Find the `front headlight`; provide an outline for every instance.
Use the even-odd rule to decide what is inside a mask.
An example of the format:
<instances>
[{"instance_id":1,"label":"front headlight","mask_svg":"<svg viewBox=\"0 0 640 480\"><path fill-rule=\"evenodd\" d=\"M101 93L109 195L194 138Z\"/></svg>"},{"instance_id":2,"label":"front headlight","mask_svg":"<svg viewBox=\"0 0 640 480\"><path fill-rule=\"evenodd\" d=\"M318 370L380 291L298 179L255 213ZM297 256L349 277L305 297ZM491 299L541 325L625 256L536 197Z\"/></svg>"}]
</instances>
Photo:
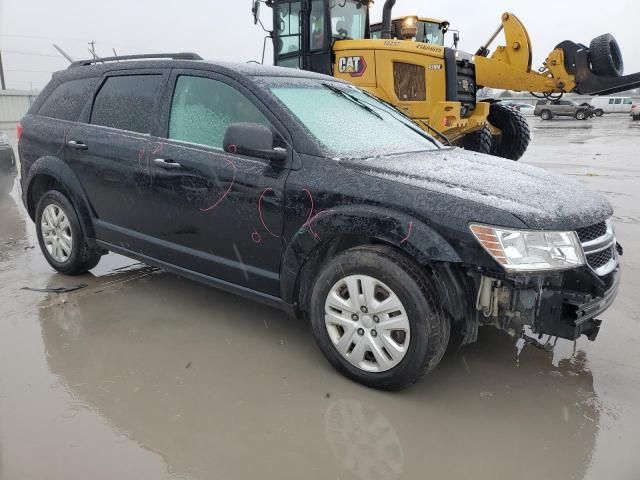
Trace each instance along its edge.
<instances>
[{"instance_id":1,"label":"front headlight","mask_svg":"<svg viewBox=\"0 0 640 480\"><path fill-rule=\"evenodd\" d=\"M579 240L575 231L563 232L520 230L507 229L482 225L472 224L470 228L475 237L490 255L508 271L530 271L564 269L580 266L586 263L583 251Z\"/></svg>"}]
</instances>

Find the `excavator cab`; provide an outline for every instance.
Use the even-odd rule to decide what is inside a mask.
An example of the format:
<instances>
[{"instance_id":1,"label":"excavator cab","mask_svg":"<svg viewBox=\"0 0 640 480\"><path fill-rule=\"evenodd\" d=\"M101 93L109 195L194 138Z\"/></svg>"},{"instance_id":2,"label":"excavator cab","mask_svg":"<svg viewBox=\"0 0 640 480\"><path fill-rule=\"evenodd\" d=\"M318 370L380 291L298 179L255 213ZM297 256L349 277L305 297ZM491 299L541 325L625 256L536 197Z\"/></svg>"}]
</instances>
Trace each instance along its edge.
<instances>
[{"instance_id":1,"label":"excavator cab","mask_svg":"<svg viewBox=\"0 0 640 480\"><path fill-rule=\"evenodd\" d=\"M356 40L369 38L369 0L273 0L266 3L273 8L273 18L274 64L280 66L297 68L332 75L332 46L336 40Z\"/></svg>"},{"instance_id":2,"label":"excavator cab","mask_svg":"<svg viewBox=\"0 0 640 480\"><path fill-rule=\"evenodd\" d=\"M449 28L449 22L429 18L413 16L407 16L392 20L392 28L391 37L400 40L411 40L422 43L444 46L445 36ZM370 25L371 38L378 39L382 39L382 22Z\"/></svg>"}]
</instances>

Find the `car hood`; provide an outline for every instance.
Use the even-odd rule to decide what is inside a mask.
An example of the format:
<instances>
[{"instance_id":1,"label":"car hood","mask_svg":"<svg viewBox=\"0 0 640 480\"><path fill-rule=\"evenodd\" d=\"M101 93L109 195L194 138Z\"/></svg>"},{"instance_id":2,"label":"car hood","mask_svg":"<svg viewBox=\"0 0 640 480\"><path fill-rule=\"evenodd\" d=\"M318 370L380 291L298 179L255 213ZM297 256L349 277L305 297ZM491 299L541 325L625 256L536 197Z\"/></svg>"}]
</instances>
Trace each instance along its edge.
<instances>
[{"instance_id":1,"label":"car hood","mask_svg":"<svg viewBox=\"0 0 640 480\"><path fill-rule=\"evenodd\" d=\"M363 159L340 160L345 167L366 174L466 200L506 211L516 216L531 229L570 229L591 225L602 221L612 215L612 208L604 196L589 191L585 186L570 178L509 160L455 148L432 151ZM471 204L466 212L451 212L451 216L468 217L464 220L482 222L483 218L476 218Z\"/></svg>"}]
</instances>

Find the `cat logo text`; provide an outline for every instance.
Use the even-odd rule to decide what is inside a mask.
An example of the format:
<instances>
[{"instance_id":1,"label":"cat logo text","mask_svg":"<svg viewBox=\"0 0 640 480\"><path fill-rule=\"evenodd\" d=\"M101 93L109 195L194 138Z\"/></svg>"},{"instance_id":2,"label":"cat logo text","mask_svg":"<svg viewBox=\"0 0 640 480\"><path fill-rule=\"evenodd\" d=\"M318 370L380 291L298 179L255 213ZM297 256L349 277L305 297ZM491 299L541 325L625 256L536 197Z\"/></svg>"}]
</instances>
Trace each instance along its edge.
<instances>
[{"instance_id":1,"label":"cat logo text","mask_svg":"<svg viewBox=\"0 0 640 480\"><path fill-rule=\"evenodd\" d=\"M338 59L338 69L339 73L348 74L353 77L361 77L366 70L367 65L363 57L359 56L351 56L347 57L342 57Z\"/></svg>"}]
</instances>

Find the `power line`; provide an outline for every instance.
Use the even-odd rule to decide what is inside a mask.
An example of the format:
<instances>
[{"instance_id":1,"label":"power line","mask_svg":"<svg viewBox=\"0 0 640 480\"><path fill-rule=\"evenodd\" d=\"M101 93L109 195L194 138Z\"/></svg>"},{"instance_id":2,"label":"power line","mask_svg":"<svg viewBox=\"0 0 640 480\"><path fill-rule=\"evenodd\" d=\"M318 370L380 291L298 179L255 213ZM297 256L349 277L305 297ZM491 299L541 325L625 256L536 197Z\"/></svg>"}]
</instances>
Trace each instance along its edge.
<instances>
[{"instance_id":1,"label":"power line","mask_svg":"<svg viewBox=\"0 0 640 480\"><path fill-rule=\"evenodd\" d=\"M43 70L38 70L20 69L5 69L5 71L10 72L30 73L54 73L53 71Z\"/></svg>"},{"instance_id":2,"label":"power line","mask_svg":"<svg viewBox=\"0 0 640 480\"><path fill-rule=\"evenodd\" d=\"M34 35L14 34L8 34L0 33L0 37L6 37L19 38L32 39L45 40L51 42L57 42L62 40L67 41L76 42L80 41L82 42L86 42L86 38L68 37L51 37ZM114 43L110 40L102 39L95 39L96 42L100 42L105 44L109 44L120 49L136 51L144 51L151 52L154 51L147 47L132 48L131 44L130 46Z\"/></svg>"},{"instance_id":3,"label":"power line","mask_svg":"<svg viewBox=\"0 0 640 480\"><path fill-rule=\"evenodd\" d=\"M8 50L2 49L3 53L7 53L20 55L33 56L46 57L59 59L61 57L58 55L46 54L40 53L23 51L15 50Z\"/></svg>"}]
</instances>

